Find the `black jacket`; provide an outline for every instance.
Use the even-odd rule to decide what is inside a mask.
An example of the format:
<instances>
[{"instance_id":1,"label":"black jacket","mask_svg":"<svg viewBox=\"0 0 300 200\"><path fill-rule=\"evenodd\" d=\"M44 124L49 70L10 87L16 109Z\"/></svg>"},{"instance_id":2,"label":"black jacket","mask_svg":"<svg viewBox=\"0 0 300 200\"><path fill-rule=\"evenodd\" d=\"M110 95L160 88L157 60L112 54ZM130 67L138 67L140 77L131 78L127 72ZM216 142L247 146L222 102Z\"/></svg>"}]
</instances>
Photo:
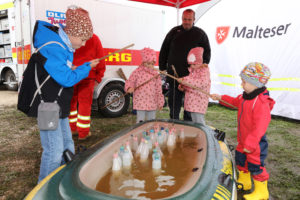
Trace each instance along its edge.
<instances>
[{"instance_id":1,"label":"black jacket","mask_svg":"<svg viewBox=\"0 0 300 200\"><path fill-rule=\"evenodd\" d=\"M203 63L209 63L211 55L211 51L209 41L207 36L205 32L201 29L197 27L193 26L190 30L186 31L181 24L180 26L174 27L167 35L163 43L160 51L159 60L159 70L166 70L167 68L169 74L174 74L170 66L173 64L180 78L189 74L188 69L189 66L187 62L187 56L191 48L200 47L204 48Z\"/></svg>"}]
</instances>

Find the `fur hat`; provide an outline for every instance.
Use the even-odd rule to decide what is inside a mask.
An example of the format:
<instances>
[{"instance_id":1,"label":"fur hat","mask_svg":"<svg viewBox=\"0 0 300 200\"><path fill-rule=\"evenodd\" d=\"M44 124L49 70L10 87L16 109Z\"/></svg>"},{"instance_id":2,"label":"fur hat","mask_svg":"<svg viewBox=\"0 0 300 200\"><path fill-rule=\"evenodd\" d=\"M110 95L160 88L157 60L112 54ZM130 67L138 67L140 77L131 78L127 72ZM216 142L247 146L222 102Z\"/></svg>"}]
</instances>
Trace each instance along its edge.
<instances>
[{"instance_id":1,"label":"fur hat","mask_svg":"<svg viewBox=\"0 0 300 200\"><path fill-rule=\"evenodd\" d=\"M142 63L143 62L152 62L154 61L155 63L157 58L156 53L153 49L149 48L145 48L141 50Z\"/></svg>"},{"instance_id":2,"label":"fur hat","mask_svg":"<svg viewBox=\"0 0 300 200\"><path fill-rule=\"evenodd\" d=\"M259 88L263 87L268 81L271 75L271 73L268 67L261 63L256 62L252 62L245 66L243 70L241 71L240 75L242 79L258 87Z\"/></svg>"},{"instance_id":3,"label":"fur hat","mask_svg":"<svg viewBox=\"0 0 300 200\"><path fill-rule=\"evenodd\" d=\"M93 33L93 29L91 20L90 20L88 11L85 10L79 7L74 6L70 6L66 12L66 26L64 30L66 33L70 35L75 37L79 37L82 39L87 40L92 37Z\"/></svg>"},{"instance_id":4,"label":"fur hat","mask_svg":"<svg viewBox=\"0 0 300 200\"><path fill-rule=\"evenodd\" d=\"M191 49L188 54L187 59L188 64L203 64L203 55L204 49L201 47L197 47L192 49Z\"/></svg>"}]
</instances>

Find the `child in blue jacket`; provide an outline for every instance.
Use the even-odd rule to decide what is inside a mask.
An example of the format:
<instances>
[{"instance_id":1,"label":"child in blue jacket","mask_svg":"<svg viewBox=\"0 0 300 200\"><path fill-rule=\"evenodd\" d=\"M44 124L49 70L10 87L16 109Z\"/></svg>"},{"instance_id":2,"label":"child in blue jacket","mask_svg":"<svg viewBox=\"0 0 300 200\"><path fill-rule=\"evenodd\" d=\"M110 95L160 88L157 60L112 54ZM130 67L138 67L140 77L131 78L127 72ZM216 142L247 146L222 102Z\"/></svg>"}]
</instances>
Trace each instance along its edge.
<instances>
[{"instance_id":1,"label":"child in blue jacket","mask_svg":"<svg viewBox=\"0 0 300 200\"><path fill-rule=\"evenodd\" d=\"M33 39L34 47L40 50L32 55L23 76L23 80L19 91L18 108L29 116L33 117L37 117L37 110L42 98L46 102L54 102L56 99L61 111L58 126L56 130L40 130L41 143L43 150L41 159L40 172L38 182L42 180L49 174L65 162L63 158L63 152L68 149L74 154L74 145L68 119L70 108L70 104L73 93L73 86L81 80L87 77L91 69L97 65L100 60L97 59L87 62L76 68L72 66L73 58L73 52L78 48L85 45L85 43L93 34L93 27L87 11L81 8L73 6L68 9L66 13L66 27L61 26L57 27L49 23L42 21L37 21L34 28ZM35 81L35 74L36 72L38 81L41 86L41 94L37 94L37 85ZM46 79L50 74L50 79ZM61 95L58 94L61 89Z\"/></svg>"}]
</instances>

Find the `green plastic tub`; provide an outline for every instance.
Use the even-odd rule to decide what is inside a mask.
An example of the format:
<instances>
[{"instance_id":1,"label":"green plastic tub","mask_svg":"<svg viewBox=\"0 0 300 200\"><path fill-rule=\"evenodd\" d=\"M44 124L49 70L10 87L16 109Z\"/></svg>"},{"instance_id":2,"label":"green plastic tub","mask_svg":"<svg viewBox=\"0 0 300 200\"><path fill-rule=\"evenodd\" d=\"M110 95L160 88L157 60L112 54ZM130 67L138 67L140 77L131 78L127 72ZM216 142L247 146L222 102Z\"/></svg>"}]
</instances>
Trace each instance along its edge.
<instances>
[{"instance_id":1,"label":"green plastic tub","mask_svg":"<svg viewBox=\"0 0 300 200\"><path fill-rule=\"evenodd\" d=\"M131 135L140 134L142 130L148 129L156 124L172 124L178 130L184 127L186 137L196 137L200 140L201 151L195 159L195 168L197 169L179 189L169 196L162 199L208 200L212 199L227 200L237 199L235 179L235 167L233 163L231 153L221 132L214 131L212 128L191 122L163 120L157 120L155 121L149 121L138 124L126 129L95 145L86 151L75 156L71 162L58 168L37 185L25 198L27 200L35 199L50 200L71 199L90 200L94 199L109 200L127 199L127 198L100 192L95 190L97 182L112 168L112 156L114 152L125 140L129 139ZM199 150L197 147L194 151Z\"/></svg>"}]
</instances>

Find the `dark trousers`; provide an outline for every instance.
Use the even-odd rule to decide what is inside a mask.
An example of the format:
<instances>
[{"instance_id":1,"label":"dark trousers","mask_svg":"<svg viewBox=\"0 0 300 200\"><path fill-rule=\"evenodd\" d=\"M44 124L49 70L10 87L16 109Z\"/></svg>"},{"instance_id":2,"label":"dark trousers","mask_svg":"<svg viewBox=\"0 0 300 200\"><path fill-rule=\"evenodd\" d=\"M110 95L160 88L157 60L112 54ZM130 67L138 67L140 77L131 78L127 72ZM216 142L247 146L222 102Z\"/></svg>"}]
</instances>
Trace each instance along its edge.
<instances>
[{"instance_id":1,"label":"dark trousers","mask_svg":"<svg viewBox=\"0 0 300 200\"><path fill-rule=\"evenodd\" d=\"M170 118L173 119L179 119L179 116L181 108L183 103L184 97L184 92L179 91L178 88L178 83L179 82L175 81L175 88L174 85L174 80L172 79L167 79L168 84L169 83L168 102L169 107L170 111ZM187 121L192 121L191 114L190 112L186 111L184 111L184 120ZM174 102L174 106L173 104Z\"/></svg>"}]
</instances>

